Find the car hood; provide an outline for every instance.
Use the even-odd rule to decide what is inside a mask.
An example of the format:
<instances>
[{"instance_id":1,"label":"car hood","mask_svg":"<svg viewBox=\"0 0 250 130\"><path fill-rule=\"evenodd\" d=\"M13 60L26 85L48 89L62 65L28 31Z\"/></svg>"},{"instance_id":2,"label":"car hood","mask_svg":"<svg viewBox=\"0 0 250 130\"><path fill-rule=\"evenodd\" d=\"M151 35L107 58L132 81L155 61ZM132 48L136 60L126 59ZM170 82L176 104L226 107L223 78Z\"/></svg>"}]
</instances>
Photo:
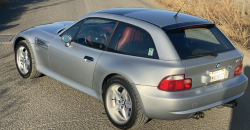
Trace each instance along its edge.
<instances>
[{"instance_id":1,"label":"car hood","mask_svg":"<svg viewBox=\"0 0 250 130\"><path fill-rule=\"evenodd\" d=\"M60 22L57 22L50 24L43 25L37 26L34 28L39 29L52 34L55 35L57 35L61 30L66 28L73 24L75 22L73 21L64 21Z\"/></svg>"}]
</instances>

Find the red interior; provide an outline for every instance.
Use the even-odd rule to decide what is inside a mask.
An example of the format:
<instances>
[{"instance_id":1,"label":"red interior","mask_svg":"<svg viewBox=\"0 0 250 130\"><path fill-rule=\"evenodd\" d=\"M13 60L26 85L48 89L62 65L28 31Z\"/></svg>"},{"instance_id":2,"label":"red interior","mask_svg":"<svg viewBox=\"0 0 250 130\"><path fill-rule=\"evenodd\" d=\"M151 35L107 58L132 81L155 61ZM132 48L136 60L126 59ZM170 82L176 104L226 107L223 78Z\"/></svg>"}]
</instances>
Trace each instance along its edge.
<instances>
[{"instance_id":1,"label":"red interior","mask_svg":"<svg viewBox=\"0 0 250 130\"><path fill-rule=\"evenodd\" d=\"M139 30L134 29L130 27L126 27L123 33L122 37L119 41L117 49L118 50L127 43L131 41L137 41L142 42L143 40L143 39ZM110 33L114 32L112 31L114 30L110 27L104 27L102 28L106 30ZM88 41L92 40L91 39L91 35L87 36ZM106 40L102 39L102 43L106 42L104 41Z\"/></svg>"},{"instance_id":2,"label":"red interior","mask_svg":"<svg viewBox=\"0 0 250 130\"><path fill-rule=\"evenodd\" d=\"M110 27L105 27L101 28L104 29L108 31L110 33L114 32L112 31L114 30Z\"/></svg>"},{"instance_id":3,"label":"red interior","mask_svg":"<svg viewBox=\"0 0 250 130\"><path fill-rule=\"evenodd\" d=\"M137 30L130 27L127 27L124 31L122 37L119 41L117 49L118 50L123 46L130 41L138 41L142 42L143 40L142 36L141 35L140 31Z\"/></svg>"},{"instance_id":4,"label":"red interior","mask_svg":"<svg viewBox=\"0 0 250 130\"><path fill-rule=\"evenodd\" d=\"M117 49L118 50L125 44L128 42L129 42L131 34L133 29L129 27L127 27L124 31L122 37L119 41Z\"/></svg>"}]
</instances>

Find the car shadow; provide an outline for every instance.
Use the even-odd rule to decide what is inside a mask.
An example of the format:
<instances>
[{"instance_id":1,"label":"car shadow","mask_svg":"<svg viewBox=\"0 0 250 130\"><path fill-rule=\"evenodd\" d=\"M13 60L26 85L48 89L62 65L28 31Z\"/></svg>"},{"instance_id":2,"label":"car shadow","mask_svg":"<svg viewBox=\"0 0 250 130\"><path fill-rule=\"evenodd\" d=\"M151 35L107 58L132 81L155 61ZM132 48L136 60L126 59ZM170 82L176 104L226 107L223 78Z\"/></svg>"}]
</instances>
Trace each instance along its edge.
<instances>
[{"instance_id":1,"label":"car shadow","mask_svg":"<svg viewBox=\"0 0 250 130\"><path fill-rule=\"evenodd\" d=\"M39 4L39 3L48 1L50 0L8 0L7 2L3 3L0 7L0 19L1 17L0 24L0 32L6 30L13 28L17 26L19 26L18 21L21 17L26 11L30 11L31 10L35 12L37 9L46 8L51 6L55 6L55 5L67 2L71 1L70 0L64 1L55 2L51 4L47 5L36 6ZM37 4L36 5L34 8L30 8L30 6L28 6L33 4ZM30 28L33 26L37 26L30 23L26 23L29 24ZM42 17L39 15L35 16L38 17ZM13 22L15 22L15 24L10 24ZM28 20L27 22L29 22Z\"/></svg>"},{"instance_id":2,"label":"car shadow","mask_svg":"<svg viewBox=\"0 0 250 130\"><path fill-rule=\"evenodd\" d=\"M238 99L237 98L238 106L232 110L232 117L230 126L230 130L245 130L250 129L250 85L248 80L248 85L243 96ZM246 76L250 79L250 66L245 66L245 67L243 71Z\"/></svg>"},{"instance_id":3,"label":"car shadow","mask_svg":"<svg viewBox=\"0 0 250 130\"><path fill-rule=\"evenodd\" d=\"M1 63L0 69L1 73L0 78L0 123L1 128L7 128L7 127L12 125L18 120L17 118L17 114L22 112L24 108L25 104L27 104L28 101L26 93L23 92L28 88L25 85L21 86L14 85L13 82L19 79L21 80L23 80L18 77L15 66L14 67L14 63L11 59L11 61L7 61L2 64ZM12 120L8 120L9 117L13 117L14 115L16 118ZM14 76L12 76L8 73L15 73ZM12 57L10 56L6 57L8 58Z\"/></svg>"}]
</instances>

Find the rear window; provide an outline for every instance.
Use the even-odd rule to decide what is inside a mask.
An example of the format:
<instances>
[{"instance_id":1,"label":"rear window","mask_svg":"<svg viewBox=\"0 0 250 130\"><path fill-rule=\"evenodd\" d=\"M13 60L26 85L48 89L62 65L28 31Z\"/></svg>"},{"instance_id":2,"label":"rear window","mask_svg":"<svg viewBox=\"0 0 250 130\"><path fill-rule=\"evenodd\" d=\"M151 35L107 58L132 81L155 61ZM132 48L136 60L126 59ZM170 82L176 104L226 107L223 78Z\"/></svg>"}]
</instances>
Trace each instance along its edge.
<instances>
[{"instance_id":1,"label":"rear window","mask_svg":"<svg viewBox=\"0 0 250 130\"><path fill-rule=\"evenodd\" d=\"M229 51L235 49L233 45L231 43L217 27L213 25L201 25L197 26L193 26L181 28L165 31L168 36L176 49L181 59L186 59L198 57L208 54L217 54L223 52Z\"/></svg>"}]
</instances>

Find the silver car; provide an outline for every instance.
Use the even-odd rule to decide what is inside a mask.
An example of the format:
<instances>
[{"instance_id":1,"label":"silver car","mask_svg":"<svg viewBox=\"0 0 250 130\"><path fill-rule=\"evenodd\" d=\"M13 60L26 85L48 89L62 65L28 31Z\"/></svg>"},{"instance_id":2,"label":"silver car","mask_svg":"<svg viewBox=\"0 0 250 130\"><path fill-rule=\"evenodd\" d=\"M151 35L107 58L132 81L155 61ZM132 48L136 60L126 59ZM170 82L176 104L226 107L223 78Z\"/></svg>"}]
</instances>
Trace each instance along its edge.
<instances>
[{"instance_id":1,"label":"silver car","mask_svg":"<svg viewBox=\"0 0 250 130\"><path fill-rule=\"evenodd\" d=\"M117 8L98 11L88 14L76 21L67 21L33 27L18 34L15 39L13 45L17 70L23 78L34 78L39 77L42 73L94 97L103 102L108 117L115 126L123 129L134 128L144 124L150 119L154 118L157 119L170 120L194 118L199 119L205 116L202 111L221 105L231 107L237 106L236 99L242 96L247 86L248 79L242 72L242 67L243 55L223 32L212 22L193 16L181 13L174 17L176 13L171 11L151 9L135 8Z\"/></svg>"}]
</instances>

